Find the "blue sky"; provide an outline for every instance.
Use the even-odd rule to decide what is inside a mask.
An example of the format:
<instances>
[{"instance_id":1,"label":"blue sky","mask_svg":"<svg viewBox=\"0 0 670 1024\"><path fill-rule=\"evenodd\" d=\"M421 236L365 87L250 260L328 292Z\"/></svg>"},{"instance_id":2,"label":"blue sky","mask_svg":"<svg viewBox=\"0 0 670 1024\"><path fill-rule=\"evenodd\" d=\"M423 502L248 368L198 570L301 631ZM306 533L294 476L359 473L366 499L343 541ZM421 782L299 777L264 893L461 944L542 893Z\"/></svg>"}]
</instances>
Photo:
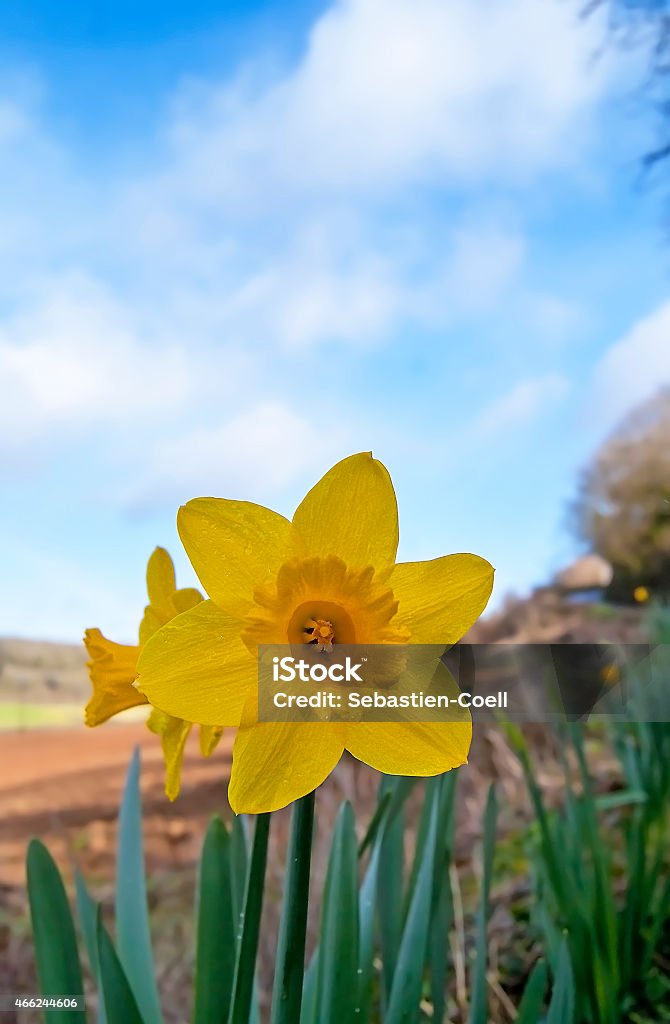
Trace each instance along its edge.
<instances>
[{"instance_id":1,"label":"blue sky","mask_svg":"<svg viewBox=\"0 0 670 1024\"><path fill-rule=\"evenodd\" d=\"M576 553L566 515L579 468L621 415L670 377L668 251L663 238L661 197L641 189L637 162L654 130L636 90L642 78L642 58L596 57L604 27L561 0L351 0L333 3L118 3L26 3L0 10L0 576L0 633L77 640L85 626L98 625L115 639L132 639L144 601L143 567L155 543L173 552L182 584L193 581L174 529L175 508L193 495L211 494L255 500L289 514L307 487L341 456L369 448L390 467L399 496L402 559L423 558L465 549L485 555L497 566L496 600L544 581Z\"/></svg>"}]
</instances>

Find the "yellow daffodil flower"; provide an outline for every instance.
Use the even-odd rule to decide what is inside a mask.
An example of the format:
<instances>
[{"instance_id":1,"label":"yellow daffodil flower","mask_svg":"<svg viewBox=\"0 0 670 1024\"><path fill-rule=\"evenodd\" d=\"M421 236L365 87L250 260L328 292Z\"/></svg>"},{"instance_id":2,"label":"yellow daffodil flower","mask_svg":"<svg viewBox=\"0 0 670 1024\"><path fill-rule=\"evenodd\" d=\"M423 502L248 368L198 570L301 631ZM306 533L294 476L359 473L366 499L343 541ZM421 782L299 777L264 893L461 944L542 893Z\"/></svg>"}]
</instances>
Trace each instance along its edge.
<instances>
[{"instance_id":1,"label":"yellow daffodil flower","mask_svg":"<svg viewBox=\"0 0 670 1024\"><path fill-rule=\"evenodd\" d=\"M89 726L98 726L123 710L150 702L133 685L137 672L137 663L141 649L159 628L181 613L194 607L204 599L196 588L177 589L173 563L167 551L159 547L151 555L147 568L147 585L149 601L139 628L139 645L122 645L109 640L96 628L86 630L84 640L90 659L87 666L94 692L85 710L85 723ZM147 720L147 727L160 736L166 767L166 793L172 801L178 795L184 747L193 723L172 716L153 707ZM200 744L203 755L208 756L213 752L222 733L222 727L208 724L200 727Z\"/></svg>"},{"instance_id":2,"label":"yellow daffodil flower","mask_svg":"<svg viewBox=\"0 0 670 1024\"><path fill-rule=\"evenodd\" d=\"M140 655L137 687L153 704L170 714L191 721L240 726L235 740L229 798L235 813L259 813L277 809L315 789L337 764L344 750L371 766L389 774L436 775L466 762L471 739L471 723L333 722L259 723L257 719L257 645L316 641L326 650L339 643L402 643L451 645L461 638L484 610L492 589L493 567L474 554L454 554L423 562L396 563L398 520L395 493L387 469L367 452L338 462L311 490L298 507L291 522L271 510L249 502L211 498L195 498L178 511L179 535L209 598L171 621L151 638Z\"/></svg>"}]
</instances>

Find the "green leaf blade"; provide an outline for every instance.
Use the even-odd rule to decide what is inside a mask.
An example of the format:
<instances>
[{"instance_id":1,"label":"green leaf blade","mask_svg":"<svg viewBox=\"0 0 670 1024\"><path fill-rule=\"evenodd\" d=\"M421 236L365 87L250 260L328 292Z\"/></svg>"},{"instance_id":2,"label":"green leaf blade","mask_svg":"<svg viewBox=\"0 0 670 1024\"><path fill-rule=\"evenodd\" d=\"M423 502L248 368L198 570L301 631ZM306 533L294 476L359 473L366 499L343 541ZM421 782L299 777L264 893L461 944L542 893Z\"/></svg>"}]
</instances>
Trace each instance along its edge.
<instances>
[{"instance_id":1,"label":"green leaf blade","mask_svg":"<svg viewBox=\"0 0 670 1024\"><path fill-rule=\"evenodd\" d=\"M236 951L235 921L232 900L230 836L221 818L214 818L209 825L205 838L199 867L195 977L195 998L193 1024L226 1024L232 996Z\"/></svg>"},{"instance_id":2,"label":"green leaf blade","mask_svg":"<svg viewBox=\"0 0 670 1024\"><path fill-rule=\"evenodd\" d=\"M497 820L497 802L495 788L491 785L488 795L484 819L483 858L483 871L481 895L477 918L476 956L472 990L472 996L469 1020L471 1024L487 1024L488 1014L488 994L486 973L488 953L487 933L495 840Z\"/></svg>"},{"instance_id":3,"label":"green leaf blade","mask_svg":"<svg viewBox=\"0 0 670 1024\"><path fill-rule=\"evenodd\" d=\"M546 1024L573 1024L575 1016L575 989L573 971L567 941L563 941L559 955L553 992L546 1019Z\"/></svg>"},{"instance_id":4,"label":"green leaf blade","mask_svg":"<svg viewBox=\"0 0 670 1024\"><path fill-rule=\"evenodd\" d=\"M97 927L98 906L91 896L81 874L77 868L75 872L76 900L78 913L86 947L91 973L98 987L98 1012L97 1016L98 1024L107 1024L104 1002L101 990L99 957L98 952Z\"/></svg>"},{"instance_id":5,"label":"green leaf blade","mask_svg":"<svg viewBox=\"0 0 670 1024\"><path fill-rule=\"evenodd\" d=\"M119 817L115 910L118 957L146 1024L162 1024L162 1017L156 984L149 925L143 847L141 802L139 782L140 770L140 752L136 746L128 771Z\"/></svg>"},{"instance_id":6,"label":"green leaf blade","mask_svg":"<svg viewBox=\"0 0 670 1024\"><path fill-rule=\"evenodd\" d=\"M27 855L27 884L40 994L46 996L82 995L84 990L75 929L64 885L60 873L47 848L36 838L29 843ZM79 1011L61 1009L48 1012L50 1024L81 1024L87 1018Z\"/></svg>"},{"instance_id":7,"label":"green leaf blade","mask_svg":"<svg viewBox=\"0 0 670 1024\"><path fill-rule=\"evenodd\" d=\"M293 1024L300 1019L305 965L305 952L311 856L314 822L314 791L298 801L294 806L284 886L284 896L277 952L272 1004L271 1024Z\"/></svg>"},{"instance_id":8,"label":"green leaf blade","mask_svg":"<svg viewBox=\"0 0 670 1024\"><path fill-rule=\"evenodd\" d=\"M243 908L240 915L241 931L237 951L234 981L229 1017L229 1024L249 1024L249 1020L254 1018L254 991L255 969L262 907L271 813L257 814L253 841L247 874Z\"/></svg>"},{"instance_id":9,"label":"green leaf blade","mask_svg":"<svg viewBox=\"0 0 670 1024\"><path fill-rule=\"evenodd\" d=\"M96 925L96 932L101 985L101 995L104 1002L108 1024L146 1024L140 1012L134 995L111 939L102 922L101 914L98 909Z\"/></svg>"},{"instance_id":10,"label":"green leaf blade","mask_svg":"<svg viewBox=\"0 0 670 1024\"><path fill-rule=\"evenodd\" d=\"M430 927L432 918L431 909L432 904L439 811L439 788L431 787L427 792L426 800L430 802L427 829L423 846L424 852L415 882L399 948L387 1010L384 1020L386 1024L409 1024L418 1018Z\"/></svg>"},{"instance_id":11,"label":"green leaf blade","mask_svg":"<svg viewBox=\"0 0 670 1024\"><path fill-rule=\"evenodd\" d=\"M519 1006L516 1024L537 1024L541 1019L541 1012L547 987L548 973L545 961L540 960L535 965L529 977Z\"/></svg>"},{"instance_id":12,"label":"green leaf blade","mask_svg":"<svg viewBox=\"0 0 670 1024\"><path fill-rule=\"evenodd\" d=\"M334 833L323 896L317 976L317 1019L320 1024L350 1024L357 1019L356 1008L358 985L358 925L357 846L353 814L350 803L346 802L340 807Z\"/></svg>"}]
</instances>

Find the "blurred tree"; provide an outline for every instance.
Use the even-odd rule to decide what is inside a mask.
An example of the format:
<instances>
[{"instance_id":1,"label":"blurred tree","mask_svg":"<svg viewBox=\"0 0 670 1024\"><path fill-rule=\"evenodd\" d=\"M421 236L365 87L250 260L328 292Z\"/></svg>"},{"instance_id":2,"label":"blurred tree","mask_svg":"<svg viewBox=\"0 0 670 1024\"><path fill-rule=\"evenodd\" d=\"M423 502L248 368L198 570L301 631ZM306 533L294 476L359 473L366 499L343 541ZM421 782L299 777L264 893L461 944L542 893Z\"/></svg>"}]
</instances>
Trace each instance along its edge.
<instances>
[{"instance_id":1,"label":"blurred tree","mask_svg":"<svg viewBox=\"0 0 670 1024\"><path fill-rule=\"evenodd\" d=\"M611 596L632 598L636 587L645 586L652 593L670 593L670 388L665 388L630 414L600 448L591 464L582 473L573 512L578 536L589 548L609 561L614 571Z\"/></svg>"}]
</instances>

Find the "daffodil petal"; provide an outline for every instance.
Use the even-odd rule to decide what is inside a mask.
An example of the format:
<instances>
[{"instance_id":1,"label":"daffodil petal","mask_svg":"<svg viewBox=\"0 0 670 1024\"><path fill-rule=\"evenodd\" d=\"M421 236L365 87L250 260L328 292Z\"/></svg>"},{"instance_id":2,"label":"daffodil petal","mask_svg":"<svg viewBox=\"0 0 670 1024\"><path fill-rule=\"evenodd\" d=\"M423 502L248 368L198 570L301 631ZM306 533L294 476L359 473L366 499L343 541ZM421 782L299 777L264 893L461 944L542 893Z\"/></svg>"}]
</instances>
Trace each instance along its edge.
<instances>
[{"instance_id":1,"label":"daffodil petal","mask_svg":"<svg viewBox=\"0 0 670 1024\"><path fill-rule=\"evenodd\" d=\"M146 605L144 612L139 628L139 643L141 648L144 647L149 640L169 619L173 617L174 611L170 616L160 615L152 605Z\"/></svg>"},{"instance_id":2,"label":"daffodil petal","mask_svg":"<svg viewBox=\"0 0 670 1024\"><path fill-rule=\"evenodd\" d=\"M445 556L429 561L400 563L394 568L389 584L400 606L394 622L410 629L410 643L439 644L453 644L461 638L483 612L492 591L494 571L489 562L474 554L460 553Z\"/></svg>"},{"instance_id":3,"label":"daffodil petal","mask_svg":"<svg viewBox=\"0 0 670 1024\"><path fill-rule=\"evenodd\" d=\"M453 703L449 714L452 721L423 722L419 721L360 722L346 723L345 747L356 758L385 773L414 776L429 776L439 774L465 763L473 734L469 710ZM437 661L429 689L436 694L447 694L451 698L457 697L460 691L452 674L442 662Z\"/></svg>"},{"instance_id":4,"label":"daffodil petal","mask_svg":"<svg viewBox=\"0 0 670 1024\"><path fill-rule=\"evenodd\" d=\"M203 757L209 757L214 751L220 740L224 730L221 726L202 725L200 728L200 749Z\"/></svg>"},{"instance_id":5,"label":"daffodil petal","mask_svg":"<svg viewBox=\"0 0 670 1024\"><path fill-rule=\"evenodd\" d=\"M183 588L175 591L172 597L172 601L176 615L188 610L203 601L203 597L199 590L195 588Z\"/></svg>"},{"instance_id":6,"label":"daffodil petal","mask_svg":"<svg viewBox=\"0 0 670 1024\"><path fill-rule=\"evenodd\" d=\"M367 452L351 456L336 464L308 493L296 510L292 522L296 532L293 543L293 554L297 556L315 556L338 555L349 567L363 567L371 564L380 574L387 573L395 561L398 542L398 522L396 498L390 476L384 465Z\"/></svg>"},{"instance_id":7,"label":"daffodil petal","mask_svg":"<svg viewBox=\"0 0 670 1024\"><path fill-rule=\"evenodd\" d=\"M85 709L85 721L88 726L97 726L122 711L135 706L147 703L147 699L134 688L133 683L137 673L138 647L118 644L106 638L98 628L85 630L84 642L90 659L87 664L89 675L93 688L93 694Z\"/></svg>"},{"instance_id":8,"label":"daffodil petal","mask_svg":"<svg viewBox=\"0 0 670 1024\"><path fill-rule=\"evenodd\" d=\"M137 687L153 705L176 717L204 725L238 725L249 689L256 685L257 673L256 663L240 639L241 624L209 601L204 601L173 619L151 637L141 652L138 664Z\"/></svg>"},{"instance_id":9,"label":"daffodil petal","mask_svg":"<svg viewBox=\"0 0 670 1024\"><path fill-rule=\"evenodd\" d=\"M195 588L184 588L173 593L167 607L163 606L159 609L150 604L145 607L144 614L139 627L139 636L140 646L144 646L153 635L165 624L177 615L192 608L203 601L203 595Z\"/></svg>"},{"instance_id":10,"label":"daffodil petal","mask_svg":"<svg viewBox=\"0 0 670 1024\"><path fill-rule=\"evenodd\" d=\"M179 534L192 564L208 595L223 609L231 615L243 618L252 603L254 589L274 575L287 557L291 532L290 524L284 517L264 507L249 502L212 498L196 498L180 508L177 519Z\"/></svg>"},{"instance_id":11,"label":"daffodil petal","mask_svg":"<svg viewBox=\"0 0 670 1024\"><path fill-rule=\"evenodd\" d=\"M158 546L149 558L146 575L149 603L146 607L139 629L139 643L143 647L158 629L177 615L193 607L203 600L202 594L195 588L184 588L177 590L173 562L167 551Z\"/></svg>"},{"instance_id":12,"label":"daffodil petal","mask_svg":"<svg viewBox=\"0 0 670 1024\"><path fill-rule=\"evenodd\" d=\"M175 800L180 790L182 764L185 746L192 724L153 708L147 722L147 727L160 736L164 760L166 767L166 777L165 790L166 794L171 801Z\"/></svg>"},{"instance_id":13,"label":"daffodil petal","mask_svg":"<svg viewBox=\"0 0 670 1024\"><path fill-rule=\"evenodd\" d=\"M376 722L372 723L358 722L347 725L345 743L346 749L358 760L386 774L416 776L431 776L439 774L466 763L472 735L471 722Z\"/></svg>"},{"instance_id":14,"label":"daffodil petal","mask_svg":"<svg viewBox=\"0 0 670 1024\"><path fill-rule=\"evenodd\" d=\"M344 747L344 729L340 723L257 723L257 699L254 693L245 709L244 721L237 733L233 749L233 760L229 792L229 801L234 812L254 814L277 810L311 792L324 781L339 761Z\"/></svg>"},{"instance_id":15,"label":"daffodil petal","mask_svg":"<svg viewBox=\"0 0 670 1024\"><path fill-rule=\"evenodd\" d=\"M147 566L146 580L149 602L165 622L174 614L171 602L176 586L174 566L171 557L163 547L157 547L150 557Z\"/></svg>"}]
</instances>

